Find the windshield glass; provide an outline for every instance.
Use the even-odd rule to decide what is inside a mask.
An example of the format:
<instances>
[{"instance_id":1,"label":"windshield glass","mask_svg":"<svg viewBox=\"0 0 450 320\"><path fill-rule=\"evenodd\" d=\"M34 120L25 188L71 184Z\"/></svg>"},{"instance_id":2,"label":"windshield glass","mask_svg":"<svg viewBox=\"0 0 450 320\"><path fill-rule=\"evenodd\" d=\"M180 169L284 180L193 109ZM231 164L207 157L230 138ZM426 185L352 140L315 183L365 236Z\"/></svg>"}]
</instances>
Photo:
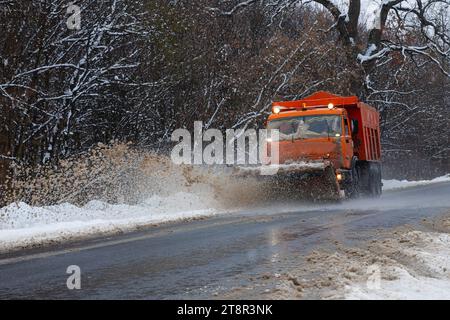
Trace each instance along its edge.
<instances>
[{"instance_id":1,"label":"windshield glass","mask_svg":"<svg viewBox=\"0 0 450 320\"><path fill-rule=\"evenodd\" d=\"M274 120L273 120L268 123L268 129L279 129L279 140L287 140L307 138L326 137L337 137L341 135L341 116L337 115L320 115L316 116L292 117Z\"/></svg>"}]
</instances>

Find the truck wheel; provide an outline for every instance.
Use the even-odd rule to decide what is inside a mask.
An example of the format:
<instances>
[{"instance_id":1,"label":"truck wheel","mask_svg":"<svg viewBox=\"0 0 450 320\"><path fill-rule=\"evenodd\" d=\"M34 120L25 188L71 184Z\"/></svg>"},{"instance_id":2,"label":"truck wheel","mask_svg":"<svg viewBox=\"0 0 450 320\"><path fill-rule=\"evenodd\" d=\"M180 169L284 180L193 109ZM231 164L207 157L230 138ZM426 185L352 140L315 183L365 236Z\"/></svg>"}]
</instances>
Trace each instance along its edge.
<instances>
[{"instance_id":1,"label":"truck wheel","mask_svg":"<svg viewBox=\"0 0 450 320\"><path fill-rule=\"evenodd\" d=\"M378 167L372 166L370 169L369 181L370 195L372 197L380 197L382 193L382 189L381 172Z\"/></svg>"},{"instance_id":2,"label":"truck wheel","mask_svg":"<svg viewBox=\"0 0 450 320\"><path fill-rule=\"evenodd\" d=\"M382 195L382 184L383 186L382 181L381 172L379 169L377 177L377 187L378 187L377 191L377 195L378 197Z\"/></svg>"},{"instance_id":3,"label":"truck wheel","mask_svg":"<svg viewBox=\"0 0 450 320\"><path fill-rule=\"evenodd\" d=\"M352 198L353 199L359 197L360 193L360 184L359 173L355 165L352 169L351 172L352 178L352 182L350 186L349 187L348 198Z\"/></svg>"}]
</instances>

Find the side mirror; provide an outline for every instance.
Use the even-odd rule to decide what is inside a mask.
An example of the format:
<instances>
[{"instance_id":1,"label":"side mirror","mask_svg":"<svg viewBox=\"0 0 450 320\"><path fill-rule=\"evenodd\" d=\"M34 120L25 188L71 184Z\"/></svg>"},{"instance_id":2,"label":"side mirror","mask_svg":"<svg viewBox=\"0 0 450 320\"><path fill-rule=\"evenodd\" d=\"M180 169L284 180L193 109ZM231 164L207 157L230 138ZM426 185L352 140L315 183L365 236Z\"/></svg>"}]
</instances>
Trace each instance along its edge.
<instances>
[{"instance_id":1,"label":"side mirror","mask_svg":"<svg viewBox=\"0 0 450 320\"><path fill-rule=\"evenodd\" d=\"M352 128L352 134L355 135L357 134L359 130L358 125L359 127L358 120L353 119L351 120Z\"/></svg>"}]
</instances>

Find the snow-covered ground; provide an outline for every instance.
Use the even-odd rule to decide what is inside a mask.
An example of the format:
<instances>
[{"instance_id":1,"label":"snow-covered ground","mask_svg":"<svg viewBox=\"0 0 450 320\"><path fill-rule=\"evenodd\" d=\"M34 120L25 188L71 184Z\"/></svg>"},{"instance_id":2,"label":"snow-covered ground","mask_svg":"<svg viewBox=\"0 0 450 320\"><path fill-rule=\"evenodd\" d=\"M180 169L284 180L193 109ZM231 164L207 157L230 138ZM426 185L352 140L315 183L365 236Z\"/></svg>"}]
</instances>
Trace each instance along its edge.
<instances>
[{"instance_id":1,"label":"snow-covered ground","mask_svg":"<svg viewBox=\"0 0 450 320\"><path fill-rule=\"evenodd\" d=\"M0 209L0 252L19 248L77 239L98 234L107 234L134 230L136 227L164 222L203 217L214 215L219 212L213 208L217 206L212 201L193 193L179 192L167 197L154 196L138 205L113 205L98 201L91 201L81 208L67 203L44 207L33 207L23 203L15 203Z\"/></svg>"},{"instance_id":2,"label":"snow-covered ground","mask_svg":"<svg viewBox=\"0 0 450 320\"><path fill-rule=\"evenodd\" d=\"M410 243L410 245L398 247L398 255L404 257L403 261L410 261L404 265L380 265L377 270L378 275L370 275L371 278L364 282L357 282L345 287L345 299L419 299L450 299L450 234L414 231L407 234L403 243ZM380 277L378 281L374 276Z\"/></svg>"},{"instance_id":3,"label":"snow-covered ground","mask_svg":"<svg viewBox=\"0 0 450 320\"><path fill-rule=\"evenodd\" d=\"M378 300L440 299L450 300L450 233L450 217L431 221L431 225L443 231L418 231L405 226L394 229L384 230L381 237L374 237L358 246L347 246L339 243L333 251L328 248L314 250L306 257L306 261L300 260L289 261L289 266L295 265L295 268L287 268L287 272L273 275L269 274L265 279L276 288L269 294L272 299L298 299L311 298L315 299Z\"/></svg>"},{"instance_id":4,"label":"snow-covered ground","mask_svg":"<svg viewBox=\"0 0 450 320\"><path fill-rule=\"evenodd\" d=\"M445 182L449 182L450 180L450 174L448 174L443 176L435 178L431 180L407 181L409 180L383 180L383 190L387 191L388 190L402 189L405 188L418 186L431 184L436 183Z\"/></svg>"},{"instance_id":5,"label":"snow-covered ground","mask_svg":"<svg viewBox=\"0 0 450 320\"><path fill-rule=\"evenodd\" d=\"M114 205L99 201L92 201L81 207L66 203L58 205L43 207L33 207L23 203L15 203L0 209L0 252L8 251L33 246L38 246L58 242L68 241L100 234L109 234L130 231L142 226L166 222L210 216L231 211L224 210L222 206L216 202L210 192L204 191L198 193L180 192L162 197L156 195L137 205L128 205L122 204ZM450 174L428 181L410 181L384 180L384 190L389 190L441 182L450 181Z\"/></svg>"}]
</instances>

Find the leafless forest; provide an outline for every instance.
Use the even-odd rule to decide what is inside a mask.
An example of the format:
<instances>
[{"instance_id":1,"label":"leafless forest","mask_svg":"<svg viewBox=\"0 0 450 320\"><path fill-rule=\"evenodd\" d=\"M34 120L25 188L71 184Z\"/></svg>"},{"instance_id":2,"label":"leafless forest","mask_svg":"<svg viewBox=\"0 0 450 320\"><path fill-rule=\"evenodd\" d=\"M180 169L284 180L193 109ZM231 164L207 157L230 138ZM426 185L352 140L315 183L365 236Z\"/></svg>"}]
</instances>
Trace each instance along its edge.
<instances>
[{"instance_id":1,"label":"leafless forest","mask_svg":"<svg viewBox=\"0 0 450 320\"><path fill-rule=\"evenodd\" d=\"M73 17L67 0L0 0L0 179L4 180L12 164L57 166L61 160L83 155L99 143L132 142L136 147L165 152L174 128L191 128L194 121L203 121L205 128L237 128L262 126L273 100L300 98L321 89L344 95L357 95L380 110L382 115L382 138L385 176L399 178L427 178L450 172L450 0L400 0L370 1L350 0L341 4L328 0L91 0L71 2L81 8L79 28L70 27Z\"/></svg>"}]
</instances>

